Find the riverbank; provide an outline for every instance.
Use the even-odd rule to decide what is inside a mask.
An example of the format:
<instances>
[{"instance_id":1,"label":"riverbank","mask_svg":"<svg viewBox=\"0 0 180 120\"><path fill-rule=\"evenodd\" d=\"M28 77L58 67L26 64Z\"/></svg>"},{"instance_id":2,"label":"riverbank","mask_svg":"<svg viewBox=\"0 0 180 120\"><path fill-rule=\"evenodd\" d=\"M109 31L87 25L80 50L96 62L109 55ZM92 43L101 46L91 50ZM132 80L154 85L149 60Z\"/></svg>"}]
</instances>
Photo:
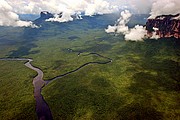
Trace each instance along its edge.
<instances>
[{"instance_id":1,"label":"riverbank","mask_svg":"<svg viewBox=\"0 0 180 120\"><path fill-rule=\"evenodd\" d=\"M33 92L34 89L32 83L32 79L36 74L36 72L24 66L24 61L0 61L0 120L36 120L37 118L36 112L35 109L35 102Z\"/></svg>"},{"instance_id":2,"label":"riverbank","mask_svg":"<svg viewBox=\"0 0 180 120\"><path fill-rule=\"evenodd\" d=\"M34 96L36 103L36 113L39 120L52 120L53 118L49 107L47 103L44 99L41 93L43 87L47 85L50 82L58 79L68 75L77 71L84 67L89 65L92 64L107 64L113 61L111 60L113 59L106 57L105 57L97 53L90 53L85 55L85 56L92 55L90 54L95 55L102 58L107 59L107 61L101 62L96 61L92 62L89 62L82 65L74 70L68 72L61 75L59 75L47 81L44 81L43 78L43 74L42 70L38 68L33 66L31 63L33 60L28 58L1 58L0 60L5 61L26 61L28 62L24 63L25 66L37 72L37 76L33 78L34 92ZM79 53L78 56L80 55Z\"/></svg>"}]
</instances>

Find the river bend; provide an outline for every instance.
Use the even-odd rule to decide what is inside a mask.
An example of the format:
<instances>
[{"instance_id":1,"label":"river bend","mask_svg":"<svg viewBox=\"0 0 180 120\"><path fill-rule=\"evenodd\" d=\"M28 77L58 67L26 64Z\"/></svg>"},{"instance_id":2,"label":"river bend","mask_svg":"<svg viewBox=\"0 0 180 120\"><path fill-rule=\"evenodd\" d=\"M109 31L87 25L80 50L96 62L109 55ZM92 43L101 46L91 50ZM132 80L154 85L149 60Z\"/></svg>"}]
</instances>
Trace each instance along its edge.
<instances>
[{"instance_id":1,"label":"river bend","mask_svg":"<svg viewBox=\"0 0 180 120\"><path fill-rule=\"evenodd\" d=\"M56 80L63 77L68 75L79 70L84 67L91 64L107 64L113 61L111 60L113 59L106 57L105 57L97 53L90 53L82 56L93 55L95 55L103 58L107 60L107 61L102 62L96 61L92 62L88 62L71 71L68 72L61 75L59 75L46 81L43 80L43 74L42 70L32 65L31 62L34 60L27 58L0 58L1 61L28 61L25 64L25 66L37 72L37 76L34 78L33 79L34 92L34 96L36 103L36 113L38 117L38 120L53 120L53 118L50 109L48 105L44 99L42 93L41 95L42 88L48 84L50 82L54 80ZM81 53L78 54L78 55L79 56Z\"/></svg>"}]
</instances>

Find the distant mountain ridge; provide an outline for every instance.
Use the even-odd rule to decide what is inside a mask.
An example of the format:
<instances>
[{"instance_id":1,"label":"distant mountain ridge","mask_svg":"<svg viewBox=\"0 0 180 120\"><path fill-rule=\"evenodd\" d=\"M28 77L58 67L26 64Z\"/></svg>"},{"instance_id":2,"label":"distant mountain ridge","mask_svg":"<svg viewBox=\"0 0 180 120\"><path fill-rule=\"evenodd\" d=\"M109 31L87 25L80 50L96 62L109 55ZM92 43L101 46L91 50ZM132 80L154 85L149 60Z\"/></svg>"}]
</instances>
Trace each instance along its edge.
<instances>
[{"instance_id":1,"label":"distant mountain ridge","mask_svg":"<svg viewBox=\"0 0 180 120\"><path fill-rule=\"evenodd\" d=\"M35 24L43 22L51 18L57 18L57 15L60 19L63 15L63 12L61 12L58 14L54 14L47 11L43 11L40 13L40 17L38 19L34 20L34 23L37 23ZM71 16L74 20L77 19L81 19L81 15L75 14L76 15L71 15Z\"/></svg>"},{"instance_id":2,"label":"distant mountain ridge","mask_svg":"<svg viewBox=\"0 0 180 120\"><path fill-rule=\"evenodd\" d=\"M177 15L162 15L158 16L154 19L148 19L146 23L146 30L148 31L148 35L150 38L153 34L154 31L156 34L157 35L161 38L166 38L173 37L178 39L179 37L180 39L180 14L175 14Z\"/></svg>"},{"instance_id":3,"label":"distant mountain ridge","mask_svg":"<svg viewBox=\"0 0 180 120\"><path fill-rule=\"evenodd\" d=\"M62 17L63 13L61 12L58 14L54 14L47 11L42 11L37 19L32 22L38 26L42 26L38 29L43 29L49 27L47 28L55 27L60 28L57 30L61 30L72 29L72 27L80 28L82 29L95 28L100 28L104 30L107 26L107 25L112 24L119 18L119 14L111 14L97 15L99 14L92 16L86 16L82 13L83 14L75 14L70 16L73 18L73 21L68 22L68 23L66 22L46 21L51 18L56 18L57 20L57 15L60 19Z\"/></svg>"},{"instance_id":4,"label":"distant mountain ridge","mask_svg":"<svg viewBox=\"0 0 180 120\"><path fill-rule=\"evenodd\" d=\"M48 19L54 17L54 15L53 14L48 12L49 11L42 11L40 14L40 18L43 19Z\"/></svg>"},{"instance_id":5,"label":"distant mountain ridge","mask_svg":"<svg viewBox=\"0 0 180 120\"><path fill-rule=\"evenodd\" d=\"M152 37L154 33L161 38L166 38L173 37L179 39L180 37L180 14L175 14L177 15L162 15L158 16L153 19L147 19L146 24L145 26L147 31L147 35L148 37ZM89 27L94 27L92 28L100 27L105 28L109 23L113 23L115 21L110 19L114 17L112 16L114 15L96 15L95 17L83 16L84 22L88 23ZM46 20L54 17L54 14L51 13L47 11L42 11L39 18L35 20L34 21L35 24L40 25L41 23L45 23ZM141 18L141 20L143 16L135 15L133 20L129 25L133 27L134 21L135 18L135 21L139 20ZM72 16L74 20L78 19L77 16L78 15L72 15ZM62 12L57 15L61 18L63 13ZM77 21L72 23L70 24L81 24ZM101 22L97 22L97 20L99 21ZM66 24L61 25L62 26ZM143 23L142 20L141 22ZM133 23L132 25L130 24ZM81 20L80 22L82 22ZM106 20L107 19L109 20Z\"/></svg>"},{"instance_id":6,"label":"distant mountain ridge","mask_svg":"<svg viewBox=\"0 0 180 120\"><path fill-rule=\"evenodd\" d=\"M55 15L47 11L43 11L40 13L40 17L35 20L34 21L35 24L38 24L46 20L47 19L55 17L53 16Z\"/></svg>"}]
</instances>

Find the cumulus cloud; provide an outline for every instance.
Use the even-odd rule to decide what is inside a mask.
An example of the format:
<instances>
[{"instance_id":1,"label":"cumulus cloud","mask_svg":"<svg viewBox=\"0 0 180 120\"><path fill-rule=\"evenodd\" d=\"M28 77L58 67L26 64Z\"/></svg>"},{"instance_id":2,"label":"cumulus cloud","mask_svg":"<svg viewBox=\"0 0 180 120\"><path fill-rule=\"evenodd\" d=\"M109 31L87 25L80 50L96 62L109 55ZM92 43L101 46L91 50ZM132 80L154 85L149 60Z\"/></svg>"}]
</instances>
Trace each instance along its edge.
<instances>
[{"instance_id":1,"label":"cumulus cloud","mask_svg":"<svg viewBox=\"0 0 180 120\"><path fill-rule=\"evenodd\" d=\"M118 19L117 23L118 21L117 29L117 33L124 33L124 34L128 32L128 26L125 25L129 22L130 18L132 15L128 10L126 10L121 12L121 17Z\"/></svg>"},{"instance_id":2,"label":"cumulus cloud","mask_svg":"<svg viewBox=\"0 0 180 120\"><path fill-rule=\"evenodd\" d=\"M31 22L23 21L19 20L19 16L14 12L11 10L13 9L5 0L1 0L0 3L0 26L12 26L27 27L29 26L34 27L38 27Z\"/></svg>"},{"instance_id":3,"label":"cumulus cloud","mask_svg":"<svg viewBox=\"0 0 180 120\"><path fill-rule=\"evenodd\" d=\"M138 41L142 41L146 36L147 31L146 31L144 27L139 25L136 25L134 28L130 29L129 28L126 24L129 22L130 18L133 15L127 10L121 12L121 17L117 20L117 24L116 24L113 26L109 25L107 29L105 29L105 32L110 33L117 33L115 34L123 33L121 34L125 35L125 40Z\"/></svg>"},{"instance_id":4,"label":"cumulus cloud","mask_svg":"<svg viewBox=\"0 0 180 120\"><path fill-rule=\"evenodd\" d=\"M104 30L108 33L123 33L124 34L128 32L129 30L128 26L125 25L129 22L129 21L132 14L127 10L123 11L122 10L120 18L118 19L116 24L113 26L109 25L107 29Z\"/></svg>"},{"instance_id":5,"label":"cumulus cloud","mask_svg":"<svg viewBox=\"0 0 180 120\"><path fill-rule=\"evenodd\" d=\"M117 6L115 5L113 5L105 0L37 0L27 0L23 1L17 0L6 0L9 4L9 5L13 6L13 11L14 13L23 14L38 14L42 11L47 11L55 14L54 18L52 18L45 21L51 21L64 22L71 21L74 19L70 16L80 13L85 13L85 15L90 16L97 14L104 14L111 13L117 10ZM59 18L58 15L61 12L63 12L62 18ZM82 19L82 17L80 15L76 16L80 19Z\"/></svg>"},{"instance_id":6,"label":"cumulus cloud","mask_svg":"<svg viewBox=\"0 0 180 120\"><path fill-rule=\"evenodd\" d=\"M89 16L96 14L104 14L111 13L115 10L113 9L117 7L113 6L111 6L110 3L106 2L108 1L100 0L94 0L94 1L86 5L88 6L85 8L85 15L91 15Z\"/></svg>"},{"instance_id":7,"label":"cumulus cloud","mask_svg":"<svg viewBox=\"0 0 180 120\"><path fill-rule=\"evenodd\" d=\"M152 3L152 8L150 14L152 15L148 18L155 18L157 16L162 15L175 14L180 13L180 0L154 0L153 5Z\"/></svg>"},{"instance_id":8,"label":"cumulus cloud","mask_svg":"<svg viewBox=\"0 0 180 120\"><path fill-rule=\"evenodd\" d=\"M79 13L85 13L85 15L87 15L91 16L97 14L105 14L114 12L118 10L119 9L121 10L127 8L125 9L129 9L135 13L149 13L151 10L151 18L152 18L158 15L165 14L173 14L180 13L180 1L178 0L128 0L130 1L124 0L37 0L0 0L0 3L3 7L2 2L3 4L5 3L11 6L8 13L12 15L8 15L2 9L4 8L0 7L1 17L3 13L7 16L3 16L5 20L5 17L10 17L10 19L13 15L14 20L17 21L17 14L38 14L42 11L48 11L57 15L52 19L48 19L47 21L53 21L64 22L71 21L74 19L70 16ZM33 23L22 22L22 21L17 24L25 24L25 26L31 25ZM62 18L59 18L58 15L60 12L64 12ZM108 27L112 29L108 31L113 31L114 27L110 26ZM123 27L126 32L127 28L127 27L120 26ZM82 19L80 15L76 16ZM116 29L117 31L119 30L123 30L122 28L120 29ZM3 21L3 25L4 23L6 21ZM2 21L1 19L1 23L2 25ZM11 24L9 23L9 25L13 25Z\"/></svg>"},{"instance_id":9,"label":"cumulus cloud","mask_svg":"<svg viewBox=\"0 0 180 120\"><path fill-rule=\"evenodd\" d=\"M147 37L151 37L153 39L157 39L161 36L157 35L158 29L159 28L153 28L154 32L150 33L153 34L149 36L147 33L147 29L146 31L145 27L138 25L137 24L134 28L130 29L126 25L129 20L130 15L129 17L127 14L129 12L124 12L125 16L127 16L127 19L126 17L124 18L122 13L120 19L118 20L118 24L116 24L113 26L109 25L107 29L104 30L108 33L121 33L125 35L125 40L140 41ZM180 13L180 1L178 0L147 0L150 4L152 8L151 9L150 15L149 19L153 19L158 16L161 15L177 14ZM146 1L142 0L138 3L142 6L140 7L147 8L145 7L149 5L144 3ZM136 2L139 0L133 0L129 2ZM136 8L137 4L135 3L133 8ZM133 6L133 4L128 4L131 5ZM141 12L143 11L141 10L140 10ZM116 2L118 2L117 0ZM149 6L148 8L150 8ZM124 20L126 21L123 21Z\"/></svg>"},{"instance_id":10,"label":"cumulus cloud","mask_svg":"<svg viewBox=\"0 0 180 120\"><path fill-rule=\"evenodd\" d=\"M82 11L86 12L87 15L99 14L103 13L108 13L112 11L114 9L120 8L125 9L123 8L130 9L139 13L149 13L152 3L153 0L128 0L130 1L124 0L5 0L12 6L14 6L14 10L18 13L30 13L39 14L39 12L46 10L50 12L55 12L53 13L59 12L60 9L61 11L61 5L65 6L69 9L73 10L74 11Z\"/></svg>"},{"instance_id":11,"label":"cumulus cloud","mask_svg":"<svg viewBox=\"0 0 180 120\"><path fill-rule=\"evenodd\" d=\"M64 22L73 21L73 18L72 18L70 13L63 13L61 14L56 14L55 13L54 18L50 18L45 21L56 22Z\"/></svg>"},{"instance_id":12,"label":"cumulus cloud","mask_svg":"<svg viewBox=\"0 0 180 120\"><path fill-rule=\"evenodd\" d=\"M158 15L165 14L179 13L180 11L180 1L178 0L128 0L130 1L124 0L37 0L6 0L13 8L16 13L21 13L25 14L29 13L38 14L42 11L46 10L50 12L56 13L61 12L66 8L74 12L81 11L85 12L86 14L87 15L102 14L111 12L115 10L117 10L117 8L122 9L126 8L136 13L150 13L150 10L153 17Z\"/></svg>"},{"instance_id":13,"label":"cumulus cloud","mask_svg":"<svg viewBox=\"0 0 180 120\"><path fill-rule=\"evenodd\" d=\"M117 26L115 24L114 26L108 25L108 28L104 30L106 31L104 32L111 33L115 33L117 29Z\"/></svg>"},{"instance_id":14,"label":"cumulus cloud","mask_svg":"<svg viewBox=\"0 0 180 120\"><path fill-rule=\"evenodd\" d=\"M24 14L25 13L38 14L42 11L46 11L46 10L53 13L65 12L66 10L71 11L72 14L79 11L81 12L85 12L86 15L103 14L110 13L116 10L116 6L115 5L111 5L110 2L105 1L107 0L40 0L38 1L34 0L22 1L16 0L6 0L11 4L9 5L15 6L14 8L16 12Z\"/></svg>"},{"instance_id":15,"label":"cumulus cloud","mask_svg":"<svg viewBox=\"0 0 180 120\"><path fill-rule=\"evenodd\" d=\"M107 29L104 30L108 33L120 33L124 34L125 38L125 40L140 41L142 41L144 38L149 37L152 39L157 39L161 36L157 35L158 29L159 28L153 28L154 32L150 33L153 35L149 36L147 33L147 31L144 26L136 25L134 28L130 29L129 29L127 25L126 25L129 20L129 16L130 17L128 12L124 12L125 15L124 16L128 16L124 18L122 12L119 21L118 19L118 24L116 24L113 26L109 25ZM152 19L156 17L157 16L161 15L176 14L180 13L180 1L174 0L153 0L152 8L150 14L152 15L148 18L151 19Z\"/></svg>"},{"instance_id":16,"label":"cumulus cloud","mask_svg":"<svg viewBox=\"0 0 180 120\"><path fill-rule=\"evenodd\" d=\"M91 16L97 14L106 14L111 13L117 10L116 7L117 6L111 6L107 1L103 0L84 0L76 1L78 0L71 1L69 0L65 1L59 0L60 4L59 6L61 6L61 9L57 10L63 12L62 16L61 18L57 17L48 19L47 21L51 21L64 22L72 21L74 19L70 16L76 14L78 19L82 19L81 15L78 13L84 12L86 16Z\"/></svg>"},{"instance_id":17,"label":"cumulus cloud","mask_svg":"<svg viewBox=\"0 0 180 120\"><path fill-rule=\"evenodd\" d=\"M125 34L125 38L126 40L137 41L143 41L143 40L145 37L147 32L143 26L138 25L137 24L134 28L130 29L128 33Z\"/></svg>"}]
</instances>

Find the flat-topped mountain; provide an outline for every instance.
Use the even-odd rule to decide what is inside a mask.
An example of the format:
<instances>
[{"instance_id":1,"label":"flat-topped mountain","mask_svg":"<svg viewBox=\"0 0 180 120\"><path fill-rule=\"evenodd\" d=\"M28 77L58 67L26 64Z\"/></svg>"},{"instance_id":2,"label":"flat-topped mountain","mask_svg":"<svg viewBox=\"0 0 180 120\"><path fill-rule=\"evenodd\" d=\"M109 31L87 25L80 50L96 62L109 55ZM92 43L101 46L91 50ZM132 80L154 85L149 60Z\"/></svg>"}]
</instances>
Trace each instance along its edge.
<instances>
[{"instance_id":1,"label":"flat-topped mountain","mask_svg":"<svg viewBox=\"0 0 180 120\"><path fill-rule=\"evenodd\" d=\"M53 16L55 15L47 11L43 11L40 13L40 17L34 21L35 24L39 24L43 22L47 19L55 17Z\"/></svg>"},{"instance_id":2,"label":"flat-topped mountain","mask_svg":"<svg viewBox=\"0 0 180 120\"><path fill-rule=\"evenodd\" d=\"M161 38L166 38L171 37L180 38L180 14L175 14L177 15L164 15L158 16L154 19L148 19L146 23L146 30L148 31L148 35L150 38L153 34L154 31L156 34L157 35Z\"/></svg>"}]
</instances>

